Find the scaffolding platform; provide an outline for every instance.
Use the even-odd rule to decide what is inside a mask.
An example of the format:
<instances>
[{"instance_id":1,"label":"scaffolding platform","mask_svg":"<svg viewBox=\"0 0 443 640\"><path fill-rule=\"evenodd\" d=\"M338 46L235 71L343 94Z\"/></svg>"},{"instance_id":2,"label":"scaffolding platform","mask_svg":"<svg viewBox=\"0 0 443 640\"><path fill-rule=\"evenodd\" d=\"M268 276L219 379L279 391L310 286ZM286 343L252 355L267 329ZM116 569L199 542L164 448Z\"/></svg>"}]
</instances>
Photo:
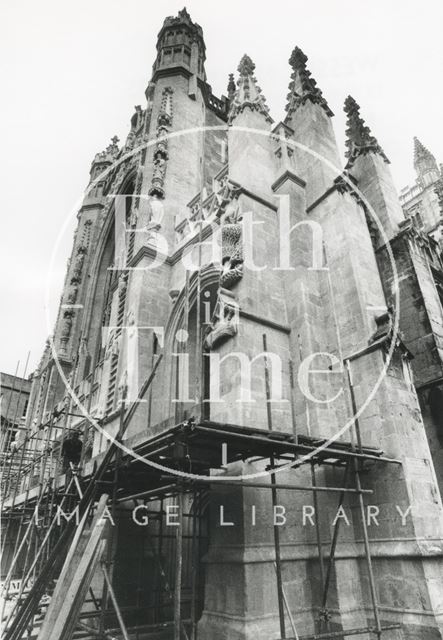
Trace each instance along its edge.
<instances>
[{"instance_id":1,"label":"scaffolding platform","mask_svg":"<svg viewBox=\"0 0 443 640\"><path fill-rule=\"evenodd\" d=\"M233 424L210 421L195 422L187 420L151 436L134 448L137 458L128 453L123 453L119 459L120 475L119 501L122 502L125 494L130 499L135 491L142 490L149 481L149 495L151 500L155 499L158 491L158 498L177 493L173 485L179 482L187 484L189 488L199 482L196 478L193 483L189 477L180 478L175 472L179 471L202 477L202 482L208 484L204 477L230 463L255 459L271 459L290 468L296 468L306 463L319 465L324 464L343 467L354 459L364 463L390 463L401 464L398 460L385 456L383 450L373 447L363 446L357 450L352 443L340 441L332 442L306 435L296 435L283 431L256 429ZM29 505L36 501L39 495L39 487L34 487L29 492L5 499L3 505L3 516L19 508L24 501ZM110 464L102 482L106 484L115 470L116 461ZM58 477L57 490L62 493L64 487L64 476ZM333 491L333 486L323 489ZM306 486L306 490L312 490L312 486ZM163 471L153 465L164 467ZM103 454L96 459L99 463ZM355 488L347 490L355 493ZM337 491L343 490L338 486ZM168 477L168 468L171 472Z\"/></svg>"},{"instance_id":2,"label":"scaffolding platform","mask_svg":"<svg viewBox=\"0 0 443 640\"><path fill-rule=\"evenodd\" d=\"M312 492L315 503L318 492L336 492L339 506L347 493L353 493L359 501L375 624L362 629L340 630L326 629L305 639L343 637L368 633L380 638L383 631L400 627L396 625L382 626L377 605L369 544L365 521L363 495L372 493L371 489L362 488L359 475L365 465L382 464L401 464L399 460L385 456L381 449L362 445L356 423L357 445L352 442L334 441L274 430L267 430L211 421L187 420L149 436L131 452L123 450L116 445L123 441L126 427L131 417L131 410L126 414L122 408L119 434L104 453L94 459L96 470L90 475L74 476L80 497L85 486L91 506L103 493L110 493L114 512L120 503L140 500L145 503L170 497L181 503L183 493L203 493L217 483L232 486L271 489L272 503L276 504L277 491L281 489ZM53 503L58 503L62 494L70 496L65 477L59 474L46 489L41 486L28 491L24 496L15 495L3 504L3 517L10 518L16 513L33 507L45 492L53 491ZM326 611L331 572L333 567L338 531L338 522L335 526L328 558L324 557L319 528L316 533L323 589L322 609ZM288 638L285 626L285 609L288 605L281 573L280 541L278 527L274 526L275 563L281 637ZM228 464L243 461L265 461L266 478L251 479L222 474ZM181 612L181 555L177 554L176 582L173 595L174 621L170 621L177 638L183 623ZM338 486L317 486L314 469L321 464L343 469L343 480ZM285 466L288 470L307 464L311 472L311 482L296 484L279 482L278 470ZM20 625L11 624L7 640L18 640ZM181 525L177 532L177 548L181 549L183 532ZM197 619L193 618L192 626L195 633ZM350 482L350 472L354 473L354 482ZM20 617L26 621L30 613ZM84 495L80 502L86 504Z\"/></svg>"},{"instance_id":3,"label":"scaffolding platform","mask_svg":"<svg viewBox=\"0 0 443 640\"><path fill-rule=\"evenodd\" d=\"M181 490L191 490L198 484L208 485L212 482L237 483L248 486L247 482L228 477L224 480L220 475L210 477L212 471L223 469L229 463L250 460L273 460L267 467L269 471L282 465L290 469L307 463L317 465L323 464L344 467L354 459L362 463L388 463L401 464L398 460L385 456L382 450L373 447L363 446L357 451L352 443L338 441L330 443L324 439L278 431L270 431L211 421L196 422L188 420L153 436L134 448L137 458L127 453L122 454L120 461L118 502L145 497L151 500L177 494L177 485L181 485ZM358 492L355 488L314 487L307 485L305 490ZM115 462L109 466L109 474L103 478L105 483L109 481L109 476L115 467ZM296 485L281 485L281 488L304 488ZM260 487L261 483L251 482L250 486ZM145 490L148 482L150 490Z\"/></svg>"}]
</instances>

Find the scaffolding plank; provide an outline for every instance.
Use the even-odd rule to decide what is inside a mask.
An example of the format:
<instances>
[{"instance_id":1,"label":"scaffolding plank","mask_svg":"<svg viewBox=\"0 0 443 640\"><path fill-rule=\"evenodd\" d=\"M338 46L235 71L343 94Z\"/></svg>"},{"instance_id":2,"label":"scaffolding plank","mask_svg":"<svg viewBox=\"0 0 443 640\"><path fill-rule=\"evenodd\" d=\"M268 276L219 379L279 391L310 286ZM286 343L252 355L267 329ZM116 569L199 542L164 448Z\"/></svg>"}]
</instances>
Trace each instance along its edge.
<instances>
[{"instance_id":1,"label":"scaffolding plank","mask_svg":"<svg viewBox=\"0 0 443 640\"><path fill-rule=\"evenodd\" d=\"M39 635L40 640L59 640L66 637L64 628L72 626L72 618L76 616L82 604L78 595L89 589L88 579L91 573L91 567L95 567L99 559L97 551L104 535L107 521L102 518L107 503L108 495L103 495L100 500L91 530L86 534L82 533L75 537L55 589Z\"/></svg>"}]
</instances>

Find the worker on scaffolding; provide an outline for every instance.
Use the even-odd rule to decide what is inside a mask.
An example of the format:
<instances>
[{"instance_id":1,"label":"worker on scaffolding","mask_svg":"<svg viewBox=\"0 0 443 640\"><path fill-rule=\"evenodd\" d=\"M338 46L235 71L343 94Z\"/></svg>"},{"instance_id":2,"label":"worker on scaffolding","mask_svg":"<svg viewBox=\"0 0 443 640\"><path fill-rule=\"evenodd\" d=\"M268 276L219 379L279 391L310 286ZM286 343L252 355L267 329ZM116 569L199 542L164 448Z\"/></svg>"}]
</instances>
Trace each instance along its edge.
<instances>
[{"instance_id":1,"label":"worker on scaffolding","mask_svg":"<svg viewBox=\"0 0 443 640\"><path fill-rule=\"evenodd\" d=\"M80 434L78 430L74 430L69 433L69 437L65 439L62 446L63 472L66 473L71 469L71 465L77 467L80 462L82 449L82 442L80 438Z\"/></svg>"}]
</instances>

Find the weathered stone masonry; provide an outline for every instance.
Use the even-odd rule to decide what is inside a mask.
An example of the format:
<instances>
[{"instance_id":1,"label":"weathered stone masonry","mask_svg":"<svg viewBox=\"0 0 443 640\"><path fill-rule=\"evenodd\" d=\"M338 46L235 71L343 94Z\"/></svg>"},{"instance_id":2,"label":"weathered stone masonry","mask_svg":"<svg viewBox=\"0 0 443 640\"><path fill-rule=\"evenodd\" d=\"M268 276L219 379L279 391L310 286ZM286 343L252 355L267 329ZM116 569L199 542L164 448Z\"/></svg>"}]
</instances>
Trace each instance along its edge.
<instances>
[{"instance_id":1,"label":"weathered stone masonry","mask_svg":"<svg viewBox=\"0 0 443 640\"><path fill-rule=\"evenodd\" d=\"M274 123L255 76L255 64L246 54L239 63L237 81L230 75L227 96L215 97L204 73L206 50L201 27L185 11L166 19L158 37L157 53L144 107L136 106L127 140L120 148L116 139L92 163L90 188L81 208L54 336L59 365L87 408L112 435L118 431L120 403L129 383L140 389L160 351L165 355L144 404L138 406L124 442L133 447L152 435L191 416L266 430L269 422L263 364L259 358L251 367L251 397L238 403L244 384L236 351L252 359L263 352L263 333L269 350L282 362L282 400L270 404L275 430L329 439L353 416L345 360L348 364L356 404L363 444L379 448L402 464L364 467L363 487L374 490L369 502L379 507L378 526L369 527L376 591L383 623L401 622L401 628L385 632L384 638L443 638L442 530L443 442L443 280L440 227L443 211L438 189L443 176L417 140L415 165L421 171L422 189L435 192L422 198L422 212L433 206L428 222L420 225L397 195L386 154L362 118L359 105L349 95L344 105L348 117L346 165L343 170L332 124L333 113L307 67L307 56L296 46L289 60L291 76L285 122ZM268 490L230 487L211 490L209 501L209 545L202 563L205 583L197 637L217 640L279 637L270 495ZM288 523L281 531L284 588L299 634L313 633L319 628L318 615L327 615L334 630L373 625L367 569L355 495L343 500L351 521L340 530L328 612L323 611L314 526L302 526L299 515L304 504L313 505L311 494L280 490L278 501L288 509ZM51 350L47 349L34 379L28 415L28 429L39 429L56 405L72 406ZM129 605L140 568L137 553L148 559L144 529L134 531L122 515L115 550L115 589ZM105 438L79 418L69 420L84 430L85 447L83 471L87 475L108 445ZM318 499L323 553L328 554L337 499L326 493ZM188 395L178 403L173 401L186 379L175 355L184 349L177 337L178 328L188 331ZM289 210L289 269L281 269L282 206ZM303 393L298 384L305 358L318 353L310 368L324 371L310 378L310 394ZM318 468L318 484L335 487L343 481L342 469ZM208 369L209 354L225 358L220 370L220 402L214 401L214 372ZM300 468L280 474L280 482L311 483L310 472ZM125 233L118 233L115 194L135 195L124 204ZM228 467L227 474L251 473L262 468L262 462L243 460ZM312 268L314 230L321 229L321 263ZM220 504L228 505L228 516L237 526L222 528L218 520ZM201 271L186 272L183 256L190 250ZM142 572L140 592L147 598L155 579ZM219 234L218 253L211 248L208 221ZM252 504L262 514L256 526L249 520ZM400 330L387 361L397 316ZM390 251L398 273L398 305ZM398 512L412 507L404 526ZM252 234L246 231L248 218L254 221ZM350 442L349 429L339 441ZM129 363L139 366L136 379ZM147 612L136 620L152 621Z\"/></svg>"}]
</instances>

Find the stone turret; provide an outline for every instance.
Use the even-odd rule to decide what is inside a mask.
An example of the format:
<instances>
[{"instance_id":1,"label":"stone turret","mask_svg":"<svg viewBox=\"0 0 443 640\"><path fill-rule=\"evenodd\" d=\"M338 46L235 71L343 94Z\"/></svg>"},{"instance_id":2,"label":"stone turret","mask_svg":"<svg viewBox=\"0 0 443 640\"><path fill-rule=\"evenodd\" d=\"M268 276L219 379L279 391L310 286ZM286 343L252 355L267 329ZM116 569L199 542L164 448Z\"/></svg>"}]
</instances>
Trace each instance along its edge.
<instances>
[{"instance_id":1,"label":"stone turret","mask_svg":"<svg viewBox=\"0 0 443 640\"><path fill-rule=\"evenodd\" d=\"M207 81L204 66L206 55L202 29L198 24L193 22L185 7L179 12L177 17L167 17L158 35L157 46L157 56L153 66L153 81L160 75L169 75L170 71L179 68L196 75L200 80Z\"/></svg>"},{"instance_id":2,"label":"stone turret","mask_svg":"<svg viewBox=\"0 0 443 640\"><path fill-rule=\"evenodd\" d=\"M425 147L417 137L414 137L414 167L417 173L417 178L420 185L424 188L436 181L439 177L439 169L435 158L431 152Z\"/></svg>"}]
</instances>

